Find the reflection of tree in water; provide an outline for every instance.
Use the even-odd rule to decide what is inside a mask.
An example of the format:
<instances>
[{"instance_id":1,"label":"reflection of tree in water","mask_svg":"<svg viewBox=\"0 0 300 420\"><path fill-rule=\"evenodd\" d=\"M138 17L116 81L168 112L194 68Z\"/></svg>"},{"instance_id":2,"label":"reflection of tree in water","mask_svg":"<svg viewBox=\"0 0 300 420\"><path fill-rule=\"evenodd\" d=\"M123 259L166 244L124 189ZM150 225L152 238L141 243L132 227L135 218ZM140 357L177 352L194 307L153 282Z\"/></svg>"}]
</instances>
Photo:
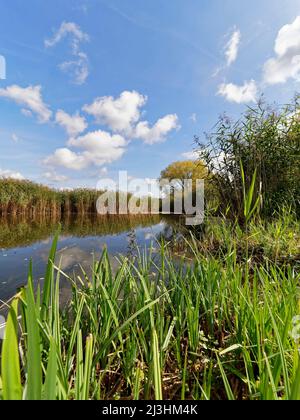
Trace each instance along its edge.
<instances>
[{"instance_id":1,"label":"reflection of tree in water","mask_svg":"<svg viewBox=\"0 0 300 420\"><path fill-rule=\"evenodd\" d=\"M79 237L115 235L127 232L134 227L137 228L142 228L158 224L161 220L159 215L109 216L101 216L89 214L79 215L68 214L61 218L40 215L33 218L23 215L0 217L0 248L11 248L25 246L32 244L38 241L46 240L54 235L60 226L61 236L74 236Z\"/></svg>"},{"instance_id":2,"label":"reflection of tree in water","mask_svg":"<svg viewBox=\"0 0 300 420\"><path fill-rule=\"evenodd\" d=\"M130 259L134 259L137 255L137 250L138 246L137 241L136 230L134 229L132 229L128 232L127 237L128 244L127 251L127 257Z\"/></svg>"}]
</instances>

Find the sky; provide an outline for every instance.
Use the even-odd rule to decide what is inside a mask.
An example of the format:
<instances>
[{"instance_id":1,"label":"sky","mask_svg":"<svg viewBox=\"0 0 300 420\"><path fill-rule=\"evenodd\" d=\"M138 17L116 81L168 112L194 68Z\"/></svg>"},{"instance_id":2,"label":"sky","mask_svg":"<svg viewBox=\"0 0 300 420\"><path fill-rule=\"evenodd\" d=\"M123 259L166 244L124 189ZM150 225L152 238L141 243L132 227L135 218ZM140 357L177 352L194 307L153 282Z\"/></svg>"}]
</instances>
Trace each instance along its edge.
<instances>
[{"instance_id":1,"label":"sky","mask_svg":"<svg viewBox=\"0 0 300 420\"><path fill-rule=\"evenodd\" d=\"M119 171L127 171L131 178L158 178L162 169L173 162L193 157L193 139L196 134L204 141L206 132L211 131L220 114L225 112L234 119L248 106L254 104L263 93L268 102L287 103L300 88L300 0L278 0L254 0L250 2L233 0L45 0L0 0L0 176L27 179L57 188L95 187L102 178L116 179Z\"/></svg>"}]
</instances>

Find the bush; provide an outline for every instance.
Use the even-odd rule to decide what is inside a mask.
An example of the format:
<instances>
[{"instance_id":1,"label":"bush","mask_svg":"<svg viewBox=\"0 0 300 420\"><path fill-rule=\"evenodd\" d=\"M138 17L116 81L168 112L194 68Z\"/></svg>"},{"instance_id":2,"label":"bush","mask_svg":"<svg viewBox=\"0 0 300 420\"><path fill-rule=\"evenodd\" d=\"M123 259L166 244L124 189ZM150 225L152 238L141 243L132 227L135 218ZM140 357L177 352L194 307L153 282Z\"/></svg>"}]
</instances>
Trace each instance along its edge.
<instances>
[{"instance_id":1,"label":"bush","mask_svg":"<svg viewBox=\"0 0 300 420\"><path fill-rule=\"evenodd\" d=\"M215 175L212 179L221 195L220 208L223 213L229 213L241 219L243 218L243 186L241 172L241 167L245 168L246 186L249 189L253 175L257 170L255 193L256 198L260 195L261 203L261 213L265 216L271 216L284 205L289 205L300 214L300 120L300 97L298 94L290 105L269 107L262 99L255 107L248 107L239 120L233 121L225 115L221 116L212 133L207 135L208 144L201 143L199 137L195 137L196 143L200 149L199 154L200 159L205 162L210 173Z\"/></svg>"}]
</instances>

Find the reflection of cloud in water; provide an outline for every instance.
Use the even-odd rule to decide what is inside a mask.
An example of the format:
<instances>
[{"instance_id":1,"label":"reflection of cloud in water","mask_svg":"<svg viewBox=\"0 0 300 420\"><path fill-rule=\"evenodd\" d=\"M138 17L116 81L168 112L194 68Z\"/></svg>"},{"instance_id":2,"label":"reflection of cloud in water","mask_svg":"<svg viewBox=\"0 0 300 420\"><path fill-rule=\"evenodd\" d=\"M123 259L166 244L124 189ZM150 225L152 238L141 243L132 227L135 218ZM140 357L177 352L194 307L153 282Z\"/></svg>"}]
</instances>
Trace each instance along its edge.
<instances>
[{"instance_id":1,"label":"reflection of cloud in water","mask_svg":"<svg viewBox=\"0 0 300 420\"><path fill-rule=\"evenodd\" d=\"M58 251L55 262L60 269L67 274L73 274L74 271L78 275L82 274L81 268L85 271L87 275L91 275L93 262L96 262L100 260L104 246L98 247L98 251L86 250L77 245L65 247ZM112 264L112 269L117 269L118 263L115 257L109 254L109 258ZM44 252L41 257L46 263L48 259L48 253Z\"/></svg>"},{"instance_id":2,"label":"reflection of cloud in water","mask_svg":"<svg viewBox=\"0 0 300 420\"><path fill-rule=\"evenodd\" d=\"M145 237L144 235L145 240L148 240L155 239L155 234L151 233L145 233Z\"/></svg>"},{"instance_id":3,"label":"reflection of cloud in water","mask_svg":"<svg viewBox=\"0 0 300 420\"><path fill-rule=\"evenodd\" d=\"M93 260L91 254L77 246L74 247L66 248L60 251L56 259L56 263L60 267L62 271L69 271L74 268L78 267L80 263L83 266L89 264L90 266Z\"/></svg>"},{"instance_id":4,"label":"reflection of cloud in water","mask_svg":"<svg viewBox=\"0 0 300 420\"><path fill-rule=\"evenodd\" d=\"M54 237L53 236L49 236L49 238L42 240L38 241L37 244L48 245L50 245L51 246L53 242ZM69 238L71 236L67 236L63 235L65 236L60 235L59 238L59 239L61 242Z\"/></svg>"},{"instance_id":5,"label":"reflection of cloud in water","mask_svg":"<svg viewBox=\"0 0 300 420\"><path fill-rule=\"evenodd\" d=\"M106 225L102 227L102 218L88 228L79 224L74 231L65 228L59 238L56 265L60 264L61 270L72 277L73 275L83 277L81 267L85 270L87 275L91 277L92 263L99 261L104 248L107 247L110 261L114 272L118 269L119 263L117 258L121 255L128 256L130 246L138 247L144 252L146 248L151 251L155 253L156 240L168 224L163 221L158 223L157 218L144 219L146 223L129 217L123 225L122 218L116 218L104 219ZM17 225L11 222L0 226L0 264L1 268L0 277L0 299L6 300L12 296L18 288L26 283L29 261L33 259L33 273L35 282L43 282L50 249L53 241L53 236L57 228L53 228L50 222L45 223L37 226L35 231L35 225L29 223L25 230L23 224ZM65 291L69 288L68 281L61 276L61 289ZM28 237L32 238L32 244L28 242ZM31 235L28 229L32 229L33 236ZM3 243L7 243L7 248L3 247ZM117 222L114 228L114 221ZM37 231L40 227L41 232Z\"/></svg>"}]
</instances>

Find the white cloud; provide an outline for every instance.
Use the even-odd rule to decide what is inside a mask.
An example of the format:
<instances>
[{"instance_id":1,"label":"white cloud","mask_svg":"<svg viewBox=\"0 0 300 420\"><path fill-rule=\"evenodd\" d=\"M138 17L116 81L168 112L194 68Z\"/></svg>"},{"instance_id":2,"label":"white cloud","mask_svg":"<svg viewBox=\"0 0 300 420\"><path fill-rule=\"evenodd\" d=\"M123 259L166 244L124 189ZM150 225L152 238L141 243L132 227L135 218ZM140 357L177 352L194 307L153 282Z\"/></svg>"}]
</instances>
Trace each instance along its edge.
<instances>
[{"instance_id":1,"label":"white cloud","mask_svg":"<svg viewBox=\"0 0 300 420\"><path fill-rule=\"evenodd\" d=\"M152 144L165 141L167 135L173 130L180 128L178 120L178 116L175 114L171 114L173 115L168 115L160 119L151 127L150 127L148 122L146 121L139 122L136 127L134 133L134 137L141 139L147 144L153 145Z\"/></svg>"},{"instance_id":2,"label":"white cloud","mask_svg":"<svg viewBox=\"0 0 300 420\"><path fill-rule=\"evenodd\" d=\"M90 132L83 136L79 137L75 139L70 139L68 143L69 146L75 147L84 150L83 154L86 160L95 165L100 166L104 164L111 163L121 158L125 152L127 144L126 140L122 136L118 135L112 135L104 131L98 130L99 131Z\"/></svg>"},{"instance_id":3,"label":"white cloud","mask_svg":"<svg viewBox=\"0 0 300 420\"><path fill-rule=\"evenodd\" d=\"M187 160L198 160L199 158L199 153L196 152L196 151L192 151L190 152L186 152L182 154L182 157Z\"/></svg>"},{"instance_id":4,"label":"white cloud","mask_svg":"<svg viewBox=\"0 0 300 420\"><path fill-rule=\"evenodd\" d=\"M69 73L72 78L76 84L81 85L85 83L89 75L89 62L87 54L81 51L80 46L81 43L89 41L89 35L85 33L81 30L80 26L72 22L63 22L58 30L51 39L45 39L45 48L53 47L59 43L65 38L69 35L71 42L71 54L73 59L64 62L59 65L60 69L65 72Z\"/></svg>"},{"instance_id":5,"label":"white cloud","mask_svg":"<svg viewBox=\"0 0 300 420\"><path fill-rule=\"evenodd\" d=\"M25 179L21 173L19 172L14 171L10 170L4 170L0 168L0 178L10 178L18 180L23 180Z\"/></svg>"},{"instance_id":6,"label":"white cloud","mask_svg":"<svg viewBox=\"0 0 300 420\"><path fill-rule=\"evenodd\" d=\"M239 48L241 40L241 34L240 30L236 29L235 29L225 47L225 57L226 55L227 66L229 66L233 64L236 60L238 56Z\"/></svg>"},{"instance_id":7,"label":"white cloud","mask_svg":"<svg viewBox=\"0 0 300 420\"><path fill-rule=\"evenodd\" d=\"M64 167L68 169L75 170L81 170L85 168L89 165L89 161L81 154L77 154L73 152L67 148L60 148L55 151L54 154L46 158L43 163L48 166L55 166L53 167L59 166Z\"/></svg>"},{"instance_id":8,"label":"white cloud","mask_svg":"<svg viewBox=\"0 0 300 420\"><path fill-rule=\"evenodd\" d=\"M130 92L125 90L116 100L113 96L108 96L96 98L92 104L83 106L83 110L87 113L94 116L97 122L107 126L115 132L127 134L131 133L134 125L139 121L141 114L141 109L147 101L147 97L144 96L135 91Z\"/></svg>"},{"instance_id":9,"label":"white cloud","mask_svg":"<svg viewBox=\"0 0 300 420\"><path fill-rule=\"evenodd\" d=\"M88 58L86 54L82 52L78 52L77 57L77 59L64 62L59 65L60 68L63 72L70 73L74 80L74 83L80 85L84 84L87 79L89 75L89 73Z\"/></svg>"},{"instance_id":10,"label":"white cloud","mask_svg":"<svg viewBox=\"0 0 300 420\"><path fill-rule=\"evenodd\" d=\"M44 172L43 177L45 178L49 181L57 183L62 182L64 182L68 180L68 177L66 176L57 174L55 171Z\"/></svg>"},{"instance_id":11,"label":"white cloud","mask_svg":"<svg viewBox=\"0 0 300 420\"><path fill-rule=\"evenodd\" d=\"M275 84L284 83L289 79L300 80L300 15L293 22L282 27L278 33L275 43L275 49L276 57L268 60L264 66L264 80L266 83L271 85Z\"/></svg>"},{"instance_id":12,"label":"white cloud","mask_svg":"<svg viewBox=\"0 0 300 420\"><path fill-rule=\"evenodd\" d=\"M241 87L232 83L225 84L225 83L219 86L218 94L224 97L228 101L237 103L242 104L240 103L256 102L258 90L255 80L253 80L244 83Z\"/></svg>"},{"instance_id":13,"label":"white cloud","mask_svg":"<svg viewBox=\"0 0 300 420\"><path fill-rule=\"evenodd\" d=\"M9 99L26 108L22 112L27 114L32 113L36 114L40 122L44 123L50 120L52 113L48 107L43 101L41 90L41 86L30 86L23 88L17 85L11 85L4 89L0 89L0 97L4 97Z\"/></svg>"},{"instance_id":14,"label":"white cloud","mask_svg":"<svg viewBox=\"0 0 300 420\"><path fill-rule=\"evenodd\" d=\"M72 22L63 22L60 27L58 31L54 33L53 37L50 39L46 39L45 41L45 45L48 49L48 47L52 47L59 43L60 41L68 35L72 35L72 41L75 47L77 47L79 42L87 41L89 40L89 36L81 30L81 28L76 24Z\"/></svg>"},{"instance_id":15,"label":"white cloud","mask_svg":"<svg viewBox=\"0 0 300 420\"><path fill-rule=\"evenodd\" d=\"M79 113L73 114L75 115L70 115L64 111L62 110L58 110L56 114L56 123L60 125L65 129L69 136L74 137L82 133L87 127L88 126L84 117L80 116Z\"/></svg>"},{"instance_id":16,"label":"white cloud","mask_svg":"<svg viewBox=\"0 0 300 420\"><path fill-rule=\"evenodd\" d=\"M151 128L148 121L140 121L142 113L142 109L147 101L147 97L135 91L125 91L117 98L110 96L96 98L92 104L83 106L83 110L88 114L93 115L97 123L109 127L113 132L121 134L128 138L140 138L148 144L152 144L164 141L168 133L172 130L179 128L178 118L176 114L171 114L159 119Z\"/></svg>"},{"instance_id":17,"label":"white cloud","mask_svg":"<svg viewBox=\"0 0 300 420\"><path fill-rule=\"evenodd\" d=\"M81 149L82 153L76 153L67 148L56 149L55 153L44 160L45 165L53 167L61 166L73 170L81 170L93 165L100 166L120 159L126 151L127 142L121 135L112 135L99 129L98 131L87 133L86 135L76 138L71 138L67 144L71 147Z\"/></svg>"}]
</instances>

